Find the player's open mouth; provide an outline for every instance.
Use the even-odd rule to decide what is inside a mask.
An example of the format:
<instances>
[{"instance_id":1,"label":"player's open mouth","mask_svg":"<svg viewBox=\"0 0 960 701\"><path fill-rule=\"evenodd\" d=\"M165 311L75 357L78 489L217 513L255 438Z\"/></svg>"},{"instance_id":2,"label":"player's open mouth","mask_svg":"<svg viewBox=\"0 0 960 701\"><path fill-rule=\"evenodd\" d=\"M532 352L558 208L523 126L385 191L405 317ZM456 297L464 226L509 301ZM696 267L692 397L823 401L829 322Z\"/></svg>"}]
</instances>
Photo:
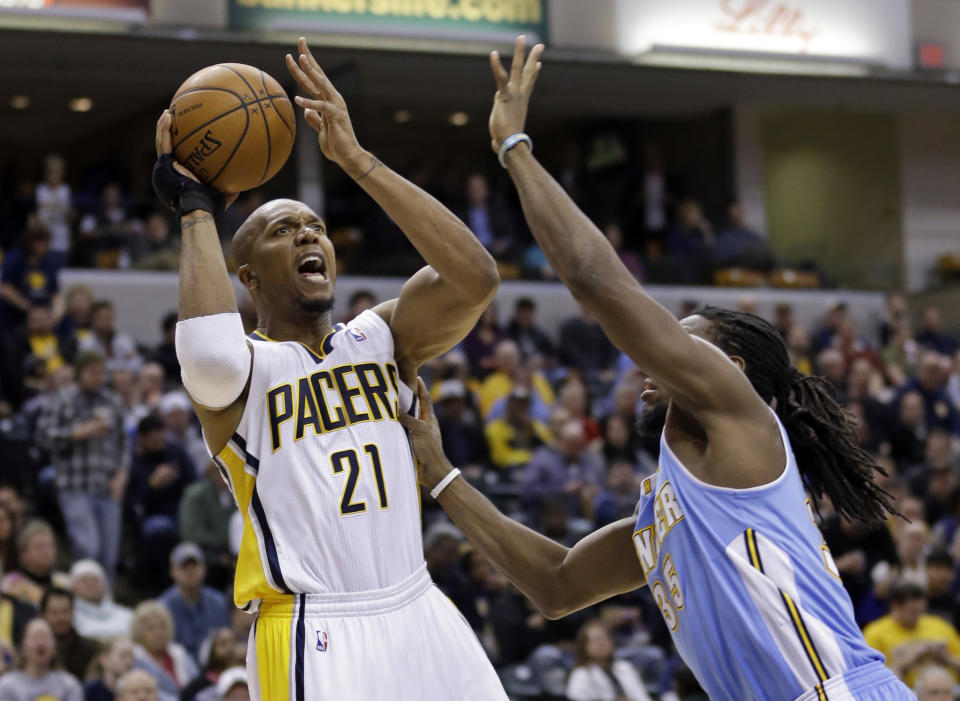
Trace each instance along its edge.
<instances>
[{"instance_id":1,"label":"player's open mouth","mask_svg":"<svg viewBox=\"0 0 960 701\"><path fill-rule=\"evenodd\" d=\"M302 258L297 266L298 273L301 277L314 282L322 282L327 280L327 270L325 261L322 257L315 254L309 254Z\"/></svg>"}]
</instances>

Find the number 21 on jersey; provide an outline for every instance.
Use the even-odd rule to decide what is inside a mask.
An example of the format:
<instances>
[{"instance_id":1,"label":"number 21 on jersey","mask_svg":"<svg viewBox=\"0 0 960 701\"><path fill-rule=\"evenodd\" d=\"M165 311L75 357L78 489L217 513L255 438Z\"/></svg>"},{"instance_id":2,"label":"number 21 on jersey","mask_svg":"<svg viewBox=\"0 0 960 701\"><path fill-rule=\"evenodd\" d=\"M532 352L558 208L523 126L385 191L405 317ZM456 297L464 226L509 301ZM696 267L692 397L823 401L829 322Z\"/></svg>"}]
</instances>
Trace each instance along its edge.
<instances>
[{"instance_id":1,"label":"number 21 on jersey","mask_svg":"<svg viewBox=\"0 0 960 701\"><path fill-rule=\"evenodd\" d=\"M330 457L333 474L340 477L346 473L339 508L341 517L367 512L366 500L354 501L354 494L361 477L361 461L356 450L350 449L332 453ZM379 450L377 446L371 443L363 446L363 450L371 464L377 491L380 510L388 509L388 501Z\"/></svg>"}]
</instances>

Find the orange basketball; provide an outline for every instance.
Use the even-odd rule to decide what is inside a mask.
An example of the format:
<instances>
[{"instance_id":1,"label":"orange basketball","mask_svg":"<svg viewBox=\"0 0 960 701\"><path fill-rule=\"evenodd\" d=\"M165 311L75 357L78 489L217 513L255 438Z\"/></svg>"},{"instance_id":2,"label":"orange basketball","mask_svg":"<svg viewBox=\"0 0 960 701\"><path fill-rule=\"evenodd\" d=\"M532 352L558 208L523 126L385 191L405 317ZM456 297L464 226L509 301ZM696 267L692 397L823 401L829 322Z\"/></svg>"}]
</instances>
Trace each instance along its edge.
<instances>
[{"instance_id":1,"label":"orange basketball","mask_svg":"<svg viewBox=\"0 0 960 701\"><path fill-rule=\"evenodd\" d=\"M189 77L176 92L170 106L173 117L171 131L174 157L203 182L223 192L236 193L256 187L273 177L285 163L292 149L295 132L295 117L292 105L278 81L257 68L239 63L224 63L205 68Z\"/></svg>"}]
</instances>

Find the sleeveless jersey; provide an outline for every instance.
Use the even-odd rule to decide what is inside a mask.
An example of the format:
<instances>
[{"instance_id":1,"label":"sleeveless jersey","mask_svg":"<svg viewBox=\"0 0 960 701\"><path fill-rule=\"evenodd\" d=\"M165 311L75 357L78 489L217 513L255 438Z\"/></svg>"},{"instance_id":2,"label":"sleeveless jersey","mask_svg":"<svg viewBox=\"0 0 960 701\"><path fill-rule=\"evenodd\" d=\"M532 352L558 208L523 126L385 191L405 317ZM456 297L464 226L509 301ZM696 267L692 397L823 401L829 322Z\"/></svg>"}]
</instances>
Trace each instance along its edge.
<instances>
[{"instance_id":1,"label":"sleeveless jersey","mask_svg":"<svg viewBox=\"0 0 960 701\"><path fill-rule=\"evenodd\" d=\"M633 541L652 595L672 633L676 648L713 701L784 701L816 689L814 699L828 699L822 683L838 676L841 689L847 673L883 659L881 654L868 647L855 621L851 601L842 585L835 564L815 522L786 432L777 419L787 458L786 468L773 483L750 489L728 489L709 485L697 479L680 463L662 436L658 472L643 482Z\"/></svg>"},{"instance_id":2,"label":"sleeveless jersey","mask_svg":"<svg viewBox=\"0 0 960 701\"><path fill-rule=\"evenodd\" d=\"M275 342L256 331L251 336L254 353L248 400L235 435L215 459L236 500L244 522L235 580L235 602L243 608L257 608L260 599L288 594L352 593L387 588L405 579L423 564L419 491L410 442L397 417L400 411L414 411L415 394L399 380L391 329L376 313L368 310L346 325L338 325L316 352L297 342Z\"/></svg>"}]
</instances>

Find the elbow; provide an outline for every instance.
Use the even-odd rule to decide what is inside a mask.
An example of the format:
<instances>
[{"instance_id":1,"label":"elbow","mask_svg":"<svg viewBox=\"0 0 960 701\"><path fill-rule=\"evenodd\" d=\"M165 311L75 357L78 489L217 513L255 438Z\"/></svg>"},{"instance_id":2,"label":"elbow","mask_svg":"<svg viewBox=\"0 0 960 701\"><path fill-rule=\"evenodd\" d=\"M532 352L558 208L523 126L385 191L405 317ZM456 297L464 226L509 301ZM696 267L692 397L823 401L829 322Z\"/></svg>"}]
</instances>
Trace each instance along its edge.
<instances>
[{"instance_id":1,"label":"elbow","mask_svg":"<svg viewBox=\"0 0 960 701\"><path fill-rule=\"evenodd\" d=\"M555 606L545 606L537 605L537 609L544 618L551 621L558 620L572 613L572 610L569 610L563 607Z\"/></svg>"},{"instance_id":2,"label":"elbow","mask_svg":"<svg viewBox=\"0 0 960 701\"><path fill-rule=\"evenodd\" d=\"M563 590L557 587L552 594L540 598L540 600L534 602L537 609L542 616L549 620L559 620L575 612L580 608L564 598Z\"/></svg>"},{"instance_id":3,"label":"elbow","mask_svg":"<svg viewBox=\"0 0 960 701\"><path fill-rule=\"evenodd\" d=\"M498 289L500 280L499 271L496 263L487 251L483 250L483 257L471 260L467 269L460 271L456 280L447 278L448 287L460 302L483 309L487 307L494 297Z\"/></svg>"},{"instance_id":4,"label":"elbow","mask_svg":"<svg viewBox=\"0 0 960 701\"><path fill-rule=\"evenodd\" d=\"M484 249L483 254L475 263L472 272L471 296L475 299L483 298L489 302L494 296L499 286L500 278L498 267L496 262L490 253Z\"/></svg>"},{"instance_id":5,"label":"elbow","mask_svg":"<svg viewBox=\"0 0 960 701\"><path fill-rule=\"evenodd\" d=\"M548 620L559 620L582 608L575 601L575 596L572 592L572 588L566 585L563 579L562 566L556 570L555 576L546 577L542 580L543 586L532 601L541 615Z\"/></svg>"}]
</instances>

